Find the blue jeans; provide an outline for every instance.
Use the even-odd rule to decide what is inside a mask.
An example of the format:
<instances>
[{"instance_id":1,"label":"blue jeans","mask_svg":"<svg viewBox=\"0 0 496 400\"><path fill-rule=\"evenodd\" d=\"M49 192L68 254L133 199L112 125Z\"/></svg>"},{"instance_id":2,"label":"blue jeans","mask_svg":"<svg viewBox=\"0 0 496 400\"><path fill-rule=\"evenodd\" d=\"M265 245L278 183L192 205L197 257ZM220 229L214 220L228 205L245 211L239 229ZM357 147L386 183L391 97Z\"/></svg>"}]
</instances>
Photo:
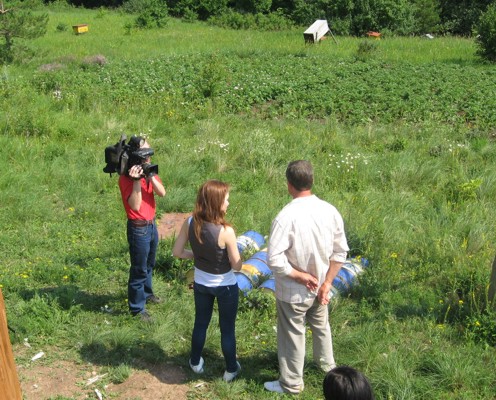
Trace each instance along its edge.
<instances>
[{"instance_id":1,"label":"blue jeans","mask_svg":"<svg viewBox=\"0 0 496 400\"><path fill-rule=\"evenodd\" d=\"M195 310L195 320L191 343L192 347L190 357L192 365L198 365L206 339L206 334L212 315L215 297L217 298L219 317L219 322L221 333L221 346L226 364L226 369L229 373L237 371L236 354L235 322L238 308L239 292L238 284L228 286L208 287L194 282L194 288Z\"/></svg>"},{"instance_id":2,"label":"blue jeans","mask_svg":"<svg viewBox=\"0 0 496 400\"><path fill-rule=\"evenodd\" d=\"M152 285L152 273L155 262L158 243L158 233L155 222L149 225L141 227L134 226L129 220L127 226L127 235L131 264L129 273L128 288L128 303L130 312L134 315L145 311L146 299L153 294Z\"/></svg>"}]
</instances>

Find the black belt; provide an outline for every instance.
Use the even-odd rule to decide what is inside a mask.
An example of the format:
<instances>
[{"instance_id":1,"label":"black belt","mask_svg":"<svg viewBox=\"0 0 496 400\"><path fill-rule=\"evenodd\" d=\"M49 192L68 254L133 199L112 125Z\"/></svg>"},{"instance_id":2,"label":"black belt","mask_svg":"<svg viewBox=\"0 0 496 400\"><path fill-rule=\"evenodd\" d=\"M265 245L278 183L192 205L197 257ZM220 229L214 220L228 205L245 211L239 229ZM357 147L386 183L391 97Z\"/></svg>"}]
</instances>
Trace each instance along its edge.
<instances>
[{"instance_id":1,"label":"black belt","mask_svg":"<svg viewBox=\"0 0 496 400\"><path fill-rule=\"evenodd\" d=\"M129 220L132 225L138 227L144 227L150 225L152 225L154 222L154 220Z\"/></svg>"}]
</instances>

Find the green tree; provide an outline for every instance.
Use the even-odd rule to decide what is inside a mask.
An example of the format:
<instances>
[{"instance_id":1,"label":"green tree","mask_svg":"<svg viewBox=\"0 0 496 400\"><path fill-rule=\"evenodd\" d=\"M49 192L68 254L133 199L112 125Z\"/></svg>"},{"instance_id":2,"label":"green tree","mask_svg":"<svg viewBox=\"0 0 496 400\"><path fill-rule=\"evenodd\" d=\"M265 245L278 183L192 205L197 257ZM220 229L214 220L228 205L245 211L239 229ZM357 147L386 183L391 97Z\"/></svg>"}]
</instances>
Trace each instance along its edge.
<instances>
[{"instance_id":1,"label":"green tree","mask_svg":"<svg viewBox=\"0 0 496 400\"><path fill-rule=\"evenodd\" d=\"M235 4L236 9L242 11L246 11L254 13L266 13L270 12L272 4L272 0L237 0Z\"/></svg>"},{"instance_id":2,"label":"green tree","mask_svg":"<svg viewBox=\"0 0 496 400\"><path fill-rule=\"evenodd\" d=\"M477 26L477 31L478 35L476 40L478 47L477 53L482 57L492 62L496 62L496 3L492 3L481 17Z\"/></svg>"},{"instance_id":3,"label":"green tree","mask_svg":"<svg viewBox=\"0 0 496 400\"><path fill-rule=\"evenodd\" d=\"M186 15L191 17L192 14L197 15L200 20L206 20L213 16L220 16L229 10L229 5L228 7L229 0L167 0L167 5L170 11L170 14L175 17L182 17Z\"/></svg>"},{"instance_id":4,"label":"green tree","mask_svg":"<svg viewBox=\"0 0 496 400\"><path fill-rule=\"evenodd\" d=\"M199 3L198 14L200 19L205 20L212 16L222 15L228 9L227 5L229 0L200 0Z\"/></svg>"},{"instance_id":5,"label":"green tree","mask_svg":"<svg viewBox=\"0 0 496 400\"><path fill-rule=\"evenodd\" d=\"M0 44L0 63L9 63L13 62L16 56L27 51L27 48L17 43L16 39L31 39L43 36L46 32L48 20L48 14L35 15L33 12L26 8L27 4L18 2L5 6L2 0L0 2L0 37L3 41Z\"/></svg>"},{"instance_id":6,"label":"green tree","mask_svg":"<svg viewBox=\"0 0 496 400\"><path fill-rule=\"evenodd\" d=\"M440 14L443 30L453 34L469 36L479 20L480 17L487 8L494 0L440 0Z\"/></svg>"},{"instance_id":7,"label":"green tree","mask_svg":"<svg viewBox=\"0 0 496 400\"><path fill-rule=\"evenodd\" d=\"M416 23L416 33L422 34L423 33L433 33L439 31L440 15L440 7L439 0L414 0L415 7L414 12Z\"/></svg>"}]
</instances>

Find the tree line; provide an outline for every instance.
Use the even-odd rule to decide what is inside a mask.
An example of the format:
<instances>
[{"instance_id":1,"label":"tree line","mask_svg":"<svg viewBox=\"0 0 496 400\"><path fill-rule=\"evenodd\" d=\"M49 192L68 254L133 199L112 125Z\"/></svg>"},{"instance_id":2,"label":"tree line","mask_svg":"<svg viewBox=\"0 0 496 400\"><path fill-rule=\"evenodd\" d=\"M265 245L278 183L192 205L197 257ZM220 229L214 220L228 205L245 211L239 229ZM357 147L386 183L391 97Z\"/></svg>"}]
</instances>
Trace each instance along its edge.
<instances>
[{"instance_id":1,"label":"tree line","mask_svg":"<svg viewBox=\"0 0 496 400\"><path fill-rule=\"evenodd\" d=\"M142 7L164 7L172 17L206 20L228 15L238 21L244 17L251 18L255 15L264 16L275 14L279 18L284 18L287 22L300 26L309 25L317 19L327 19L334 34L359 36L370 30L399 35L408 35L432 33L471 36L481 16L494 0L66 0L70 4L89 8L108 7L115 8L123 6L134 9Z\"/></svg>"},{"instance_id":2,"label":"tree line","mask_svg":"<svg viewBox=\"0 0 496 400\"><path fill-rule=\"evenodd\" d=\"M370 31L377 31L385 35L399 35L403 36L433 34L445 34L467 36L475 36L479 55L490 61L496 61L496 3L492 0L65 0L68 5L90 8L115 8L135 15L134 24L127 27L140 29L165 27L170 16L190 21L201 20L230 29L263 29L270 30L285 29L295 26L308 26L317 19L326 19L334 34L341 35L363 36ZM48 15L31 13L32 6L64 1L64 0L0 0L0 64L15 62L15 54L29 53L29 49L18 42L14 43L15 38L28 39L43 35L46 31Z\"/></svg>"}]
</instances>

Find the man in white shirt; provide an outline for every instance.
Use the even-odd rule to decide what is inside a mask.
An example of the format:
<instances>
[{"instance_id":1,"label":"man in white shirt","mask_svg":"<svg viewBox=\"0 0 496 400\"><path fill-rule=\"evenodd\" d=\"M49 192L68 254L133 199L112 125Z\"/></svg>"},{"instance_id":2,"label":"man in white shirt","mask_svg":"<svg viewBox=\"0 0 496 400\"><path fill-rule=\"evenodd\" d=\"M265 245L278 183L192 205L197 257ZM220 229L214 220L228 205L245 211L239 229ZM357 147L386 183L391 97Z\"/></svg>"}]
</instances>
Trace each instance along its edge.
<instances>
[{"instance_id":1,"label":"man in white shirt","mask_svg":"<svg viewBox=\"0 0 496 400\"><path fill-rule=\"evenodd\" d=\"M298 394L304 389L303 374L305 351L305 325L307 321L313 336L313 358L315 363L326 372L335 367L328 307L332 283L346 259L348 248L342 217L335 207L312 194L313 176L313 168L310 162L305 160L289 162L286 173L288 191L293 200L282 209L272 223L268 247L268 264L274 275L276 283L277 331L279 369L280 375L279 380L265 383L264 387L271 392Z\"/></svg>"}]
</instances>

